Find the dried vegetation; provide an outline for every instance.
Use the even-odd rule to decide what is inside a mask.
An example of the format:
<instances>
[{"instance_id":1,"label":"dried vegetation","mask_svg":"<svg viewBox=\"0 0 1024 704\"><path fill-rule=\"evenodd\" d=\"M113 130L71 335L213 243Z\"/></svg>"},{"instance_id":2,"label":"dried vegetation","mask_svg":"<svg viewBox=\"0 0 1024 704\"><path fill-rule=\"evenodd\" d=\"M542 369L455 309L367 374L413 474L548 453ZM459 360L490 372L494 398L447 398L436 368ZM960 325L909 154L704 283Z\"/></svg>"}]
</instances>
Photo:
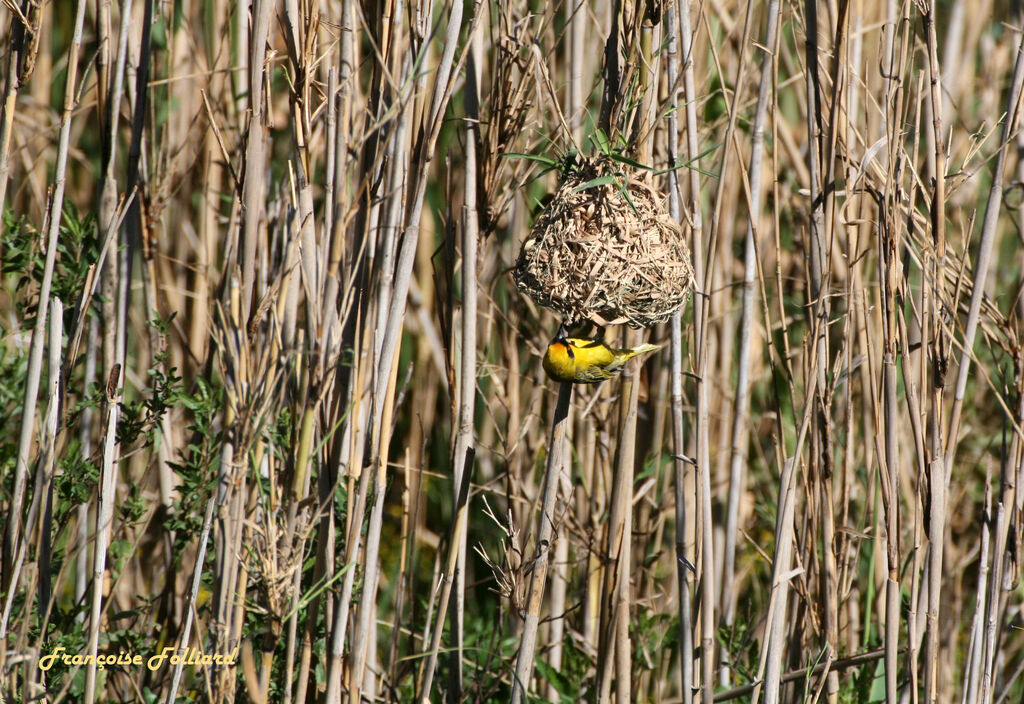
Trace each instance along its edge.
<instances>
[{"instance_id":1,"label":"dried vegetation","mask_svg":"<svg viewBox=\"0 0 1024 704\"><path fill-rule=\"evenodd\" d=\"M1021 565L1024 452L1022 40L1020 7L991 0L845 0L496 3L9 0L0 8L0 277L0 697L5 701L417 702L568 701L576 702L847 701L1003 703L1024 693ZM561 318L515 288L515 261L533 239L554 236L571 252L594 234L570 215L556 233L544 224L579 201L622 195L613 183L578 191L521 154L557 162L574 149L612 161L634 203L607 205L636 269L612 267L618 242L597 237L607 262L563 287L565 260L547 259L531 288L546 306L656 326L647 331L608 327L612 343L669 342L663 351L596 388L554 389L538 359ZM47 660L52 653L157 656L165 646L238 655L232 667L94 665ZM629 248L649 237L620 223L654 213L662 252ZM634 275L648 277L665 296L626 313Z\"/></svg>"}]
</instances>

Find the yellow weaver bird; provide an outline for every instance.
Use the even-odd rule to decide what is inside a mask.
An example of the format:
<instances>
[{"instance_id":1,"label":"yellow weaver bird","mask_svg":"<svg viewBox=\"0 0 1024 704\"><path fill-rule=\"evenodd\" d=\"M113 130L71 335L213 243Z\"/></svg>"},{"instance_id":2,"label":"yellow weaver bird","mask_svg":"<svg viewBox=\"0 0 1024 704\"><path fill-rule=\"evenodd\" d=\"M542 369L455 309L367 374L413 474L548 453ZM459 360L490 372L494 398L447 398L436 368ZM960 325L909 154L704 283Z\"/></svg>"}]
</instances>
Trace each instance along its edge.
<instances>
[{"instance_id":1,"label":"yellow weaver bird","mask_svg":"<svg viewBox=\"0 0 1024 704\"><path fill-rule=\"evenodd\" d=\"M659 349L663 345L645 344L629 349L620 349L612 348L602 341L586 338L567 337L564 326L560 326L558 332L548 347L543 358L543 366L548 375L556 381L578 383L596 383L612 377L630 359L641 354Z\"/></svg>"}]
</instances>

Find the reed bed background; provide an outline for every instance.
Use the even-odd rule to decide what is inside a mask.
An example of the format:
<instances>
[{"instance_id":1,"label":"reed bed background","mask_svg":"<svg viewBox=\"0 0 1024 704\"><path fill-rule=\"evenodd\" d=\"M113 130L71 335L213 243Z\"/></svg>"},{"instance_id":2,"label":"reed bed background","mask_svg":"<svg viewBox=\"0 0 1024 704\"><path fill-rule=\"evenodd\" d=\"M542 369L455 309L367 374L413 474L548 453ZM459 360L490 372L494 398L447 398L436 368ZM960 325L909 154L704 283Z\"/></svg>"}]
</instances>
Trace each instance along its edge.
<instances>
[{"instance_id":1,"label":"reed bed background","mask_svg":"<svg viewBox=\"0 0 1024 704\"><path fill-rule=\"evenodd\" d=\"M5 0L2 11L0 453L3 546L0 591L0 691L3 701L526 702L852 701L1001 703L1024 695L1020 568L1024 406L1022 339L1024 136L1020 129L1024 9L1005 0L554 2L199 2ZM522 241L573 151L646 165L691 242L697 289L688 309L649 331L607 328L608 340L668 342L662 351L603 385L560 389L544 377L539 358L560 320L516 291L510 272ZM96 665L50 655L158 655L166 648L235 655L234 665Z\"/></svg>"}]
</instances>

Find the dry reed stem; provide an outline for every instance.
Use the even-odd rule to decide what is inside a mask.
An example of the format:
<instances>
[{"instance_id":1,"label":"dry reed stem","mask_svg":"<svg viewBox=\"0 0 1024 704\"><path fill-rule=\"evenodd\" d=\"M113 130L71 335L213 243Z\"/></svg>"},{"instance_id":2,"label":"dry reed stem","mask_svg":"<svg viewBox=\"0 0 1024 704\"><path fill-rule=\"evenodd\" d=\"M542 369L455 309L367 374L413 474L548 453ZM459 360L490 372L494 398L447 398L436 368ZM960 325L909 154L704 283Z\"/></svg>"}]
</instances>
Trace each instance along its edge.
<instances>
[{"instance_id":1,"label":"dry reed stem","mask_svg":"<svg viewBox=\"0 0 1024 704\"><path fill-rule=\"evenodd\" d=\"M724 623L730 627L735 616L734 582L740 494L745 474L742 464L749 438L749 420L751 385L751 358L757 338L754 326L755 306L756 249L755 241L760 229L756 221L761 211L762 181L765 122L772 83L771 78L775 69L774 62L765 58L762 67L753 128L752 146L749 167L748 216L744 248L743 290L740 324L741 335L733 416L729 482L723 565L723 579L721 605ZM775 1L768 5L763 46L772 48L773 53L778 45L779 3ZM723 661L723 685L729 682L728 663Z\"/></svg>"},{"instance_id":2,"label":"dry reed stem","mask_svg":"<svg viewBox=\"0 0 1024 704\"><path fill-rule=\"evenodd\" d=\"M525 700L531 682L537 639L537 634L550 559L551 542L557 539L556 526L556 505L562 474L568 470L563 464L566 457L567 429L573 384L564 382L558 385L558 397L555 405L544 476L542 499L538 516L533 559L529 567L530 577L525 608L525 621L516 660L511 700L515 704Z\"/></svg>"},{"instance_id":3,"label":"dry reed stem","mask_svg":"<svg viewBox=\"0 0 1024 704\"><path fill-rule=\"evenodd\" d=\"M683 456L685 444L683 423L682 322L678 311L672 317L669 324L671 339L670 362L670 397L674 454L673 469L674 527L675 531L674 560L676 579L678 625L680 689L684 704L691 704L693 695L693 635L688 566L693 564L686 554L687 517L686 466ZM667 15L672 37L667 52L668 76L671 87L671 112L669 117L668 144L670 158L675 159L679 151L676 109L679 99L679 78L683 61L689 60L689 54L682 55L677 47L676 32L679 25L680 3L674 2ZM680 182L677 170L669 174L669 212L678 222L682 216Z\"/></svg>"},{"instance_id":4,"label":"dry reed stem","mask_svg":"<svg viewBox=\"0 0 1024 704\"><path fill-rule=\"evenodd\" d=\"M692 231L692 251L694 267L694 316L693 333L697 400L695 425L697 484L699 513L701 602L700 612L701 654L701 700L706 703L712 700L714 686L715 634L716 630L715 611L714 549L711 505L710 450L707 380L703 378L707 368L709 278L704 257L704 235L700 207L695 207L685 214ZM686 139L687 153L692 155L689 184L691 199L701 192L697 155L701 153L696 123L696 104L697 98L692 60L684 63L682 74L686 109ZM680 24L681 54L688 58L692 53L691 4L685 1L678 9Z\"/></svg>"}]
</instances>

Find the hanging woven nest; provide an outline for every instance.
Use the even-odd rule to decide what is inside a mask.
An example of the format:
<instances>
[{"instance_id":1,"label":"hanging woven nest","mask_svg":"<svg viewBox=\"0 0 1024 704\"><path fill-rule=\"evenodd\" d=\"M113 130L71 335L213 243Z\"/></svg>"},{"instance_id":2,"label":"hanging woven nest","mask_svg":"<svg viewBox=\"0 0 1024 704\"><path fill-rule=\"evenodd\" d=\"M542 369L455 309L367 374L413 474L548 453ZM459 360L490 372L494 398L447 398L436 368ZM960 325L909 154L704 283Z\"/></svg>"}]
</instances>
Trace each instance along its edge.
<instances>
[{"instance_id":1,"label":"hanging woven nest","mask_svg":"<svg viewBox=\"0 0 1024 704\"><path fill-rule=\"evenodd\" d=\"M518 288L541 305L558 311L569 326L587 320L600 324L627 323L633 327L647 327L663 322L687 302L693 283L691 256L681 227L666 212L661 195L651 185L651 173L602 158L575 166L563 179L560 186L523 243L513 275Z\"/></svg>"}]
</instances>

